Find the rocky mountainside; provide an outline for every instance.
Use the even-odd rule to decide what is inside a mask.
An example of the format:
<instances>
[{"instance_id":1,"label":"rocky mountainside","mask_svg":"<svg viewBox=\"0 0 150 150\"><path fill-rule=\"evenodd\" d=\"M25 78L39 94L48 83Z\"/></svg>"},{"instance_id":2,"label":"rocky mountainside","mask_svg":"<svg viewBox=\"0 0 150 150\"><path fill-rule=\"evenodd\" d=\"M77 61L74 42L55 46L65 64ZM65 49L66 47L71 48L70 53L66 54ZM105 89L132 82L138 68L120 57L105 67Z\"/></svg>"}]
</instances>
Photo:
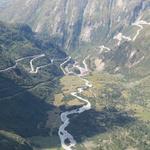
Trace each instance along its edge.
<instances>
[{"instance_id":1,"label":"rocky mountainside","mask_svg":"<svg viewBox=\"0 0 150 150\"><path fill-rule=\"evenodd\" d=\"M150 19L149 16L150 0L133 0L135 1L127 0L67 0L27 0L21 1L23 0L18 0L10 1L10 0L5 2L5 6L0 10L0 19L11 22L25 22L33 27L34 31L39 32L44 32L52 37L57 40L58 43L63 46L67 49L72 49L79 48L79 46L87 44L96 45L100 44L105 43L114 36L117 32L121 32L127 28L141 16L145 20Z\"/></svg>"}]
</instances>

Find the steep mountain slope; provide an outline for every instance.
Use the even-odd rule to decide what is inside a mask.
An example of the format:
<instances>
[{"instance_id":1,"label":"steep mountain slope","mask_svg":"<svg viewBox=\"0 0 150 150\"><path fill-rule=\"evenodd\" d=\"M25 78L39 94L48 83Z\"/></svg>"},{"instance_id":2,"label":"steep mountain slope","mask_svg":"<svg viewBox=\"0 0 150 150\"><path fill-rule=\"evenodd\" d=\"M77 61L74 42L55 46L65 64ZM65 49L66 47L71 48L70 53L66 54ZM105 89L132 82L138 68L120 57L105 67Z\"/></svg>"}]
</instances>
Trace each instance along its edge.
<instances>
[{"instance_id":1,"label":"steep mountain slope","mask_svg":"<svg viewBox=\"0 0 150 150\"><path fill-rule=\"evenodd\" d=\"M112 73L120 73L127 76L127 77L140 78L147 76L150 73L148 67L149 69L150 51L150 40L149 42L150 34L150 22L146 22L146 24L142 25L143 29L139 31L139 27L129 27L131 28L122 32L124 33L117 33L116 35L122 34L122 38L124 35L125 37L130 39L131 40L121 39L112 39L104 46L108 46L104 48L102 46L98 47L95 48L93 54L94 52L93 58L90 58L95 60L94 65L96 68L96 70L103 71L103 70L108 71ZM133 39L138 32L139 32L139 34L134 41ZM98 65L102 66L99 70ZM94 55L97 54L97 56Z\"/></svg>"},{"instance_id":2,"label":"steep mountain slope","mask_svg":"<svg viewBox=\"0 0 150 150\"><path fill-rule=\"evenodd\" d=\"M57 47L51 43L48 39L41 39L41 37L33 32L30 27L24 24L6 24L0 21L0 149L11 150L30 150L33 148L27 138L35 136L41 136L45 137L49 136L50 131L54 136L58 134L52 130L58 130L56 125L55 129L51 126L52 122L49 123L49 126L45 127L48 117L48 113L62 110L53 105L54 97L54 93L60 89L58 88L59 82L59 78L63 75L59 68L59 64L66 59L66 54Z\"/></svg>"},{"instance_id":3,"label":"steep mountain slope","mask_svg":"<svg viewBox=\"0 0 150 150\"><path fill-rule=\"evenodd\" d=\"M4 131L0 131L0 148L4 150L32 150L32 148L28 142L24 139L19 136L15 135L15 134Z\"/></svg>"},{"instance_id":4,"label":"steep mountain slope","mask_svg":"<svg viewBox=\"0 0 150 150\"><path fill-rule=\"evenodd\" d=\"M126 1L120 0L60 0L27 0L23 1L19 0L13 0L15 1L10 1L6 7L0 10L0 19L7 21L14 22L25 22L31 25L36 32L43 32L48 33L52 37L58 40L58 43L68 49L77 47L82 45L86 43L97 45L101 43L107 42L116 32L121 31L125 28L131 25L138 17L142 15L146 20L149 19L149 15L150 1L148 0L133 0L135 1L127 0Z\"/></svg>"}]
</instances>

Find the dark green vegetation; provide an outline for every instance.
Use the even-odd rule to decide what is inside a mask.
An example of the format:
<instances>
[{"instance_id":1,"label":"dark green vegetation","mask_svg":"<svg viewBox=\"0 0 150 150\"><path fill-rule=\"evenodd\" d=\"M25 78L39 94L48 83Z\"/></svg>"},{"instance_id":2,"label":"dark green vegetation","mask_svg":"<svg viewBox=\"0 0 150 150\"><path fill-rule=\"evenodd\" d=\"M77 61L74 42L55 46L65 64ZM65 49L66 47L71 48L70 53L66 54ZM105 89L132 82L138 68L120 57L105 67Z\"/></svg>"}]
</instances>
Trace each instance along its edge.
<instances>
[{"instance_id":1,"label":"dark green vegetation","mask_svg":"<svg viewBox=\"0 0 150 150\"><path fill-rule=\"evenodd\" d=\"M44 88L45 91L39 92L36 95L36 89L35 89L31 87L30 89L16 84L16 83L8 78L7 78L2 75L0 75L0 80L1 84L0 91L0 128L3 132L2 137L0 132L1 139L0 142L0 148L5 148L6 150L10 150L14 148L18 150L22 149L25 150L30 150L33 146L38 148L38 144L34 146L30 140L28 141L25 139L35 136L48 137L50 132L52 132L52 136L57 136L57 132L58 128L56 126L55 128L50 126L46 127L46 122L48 118L48 113L46 113L50 111L54 112L57 108L51 104L53 100L53 96L54 90L55 89L52 84L56 84L51 82L50 83L49 85L50 87L46 89L43 87L49 84L47 83L41 83L44 85L38 85L37 90ZM46 97L47 97L49 103L45 102L48 101L43 97L48 89L47 93ZM18 141L14 140L15 135L13 134L17 134L17 140L20 140ZM22 139L23 137L25 141L21 143ZM9 134L9 137L7 137L7 134ZM53 88L53 90L50 89ZM39 98L42 97L44 98ZM7 141L4 140L6 139Z\"/></svg>"},{"instance_id":2,"label":"dark green vegetation","mask_svg":"<svg viewBox=\"0 0 150 150\"><path fill-rule=\"evenodd\" d=\"M58 87L59 83L59 79L62 75L59 65L65 58L66 54L60 50L57 46L53 45L48 39L43 39L38 35L32 32L29 26L22 24L17 24L11 25L0 22L0 70L2 70L12 66L17 62L14 61L20 58L34 55L45 54L46 56L42 58L38 59L33 62L35 68L41 65L45 65L51 62L51 59L59 59L62 61L57 61L50 65L44 68L40 69L37 74L31 74L30 58L25 59L17 63L17 67L0 73L0 138L0 149L7 150L30 150L34 147L38 147L38 145L31 146L32 141L26 139L34 136L48 137L51 132L51 136L56 136L58 141L57 131L59 126L57 127L52 127L50 123L46 128L46 123L48 119L48 112L55 112L56 109L60 111L60 108L57 108L53 105L54 95L59 89Z\"/></svg>"},{"instance_id":3,"label":"dark green vegetation","mask_svg":"<svg viewBox=\"0 0 150 150\"><path fill-rule=\"evenodd\" d=\"M120 126L125 126L128 124L133 124L133 123L135 120L126 113L128 112L123 112L119 111L113 107L111 108L104 108L103 110L99 111L96 112L96 111L92 109L88 111L81 114L82 115L71 116L71 123L68 128L74 136L78 142L82 142L81 141L84 136L86 137L90 137L96 135L97 133L101 134L113 130L111 129L116 128ZM82 127L85 127L81 130L79 129ZM78 126L76 125L77 123L78 125Z\"/></svg>"},{"instance_id":4,"label":"dark green vegetation","mask_svg":"<svg viewBox=\"0 0 150 150\"><path fill-rule=\"evenodd\" d=\"M63 52L48 39L44 39L38 35L32 32L31 28L28 26L24 24L13 24L15 25L6 24L2 23L4 22L0 22L0 58L1 56L0 68L2 69L12 65L16 59L28 56L30 56L45 53L47 58L47 59L60 58L65 58L65 53ZM7 66L2 66L5 65Z\"/></svg>"},{"instance_id":5,"label":"dark green vegetation","mask_svg":"<svg viewBox=\"0 0 150 150\"><path fill-rule=\"evenodd\" d=\"M2 129L8 131L13 131L13 132L25 137L37 135L41 134L45 135L49 133L48 132L43 126L42 121L46 121L46 112L49 110L53 109L55 107L49 106L43 101L42 101L37 97L36 97L30 93L25 89L15 84L14 82L7 78L1 76L0 80L1 84L1 89L0 98L1 96L0 105L1 109L0 118L1 122L0 123L0 129ZM37 125L41 123L40 127L38 129Z\"/></svg>"},{"instance_id":6,"label":"dark green vegetation","mask_svg":"<svg viewBox=\"0 0 150 150\"><path fill-rule=\"evenodd\" d=\"M92 141L94 146L93 145L91 149L102 149L107 149L118 150L122 150L130 148L138 148L143 150L147 150L149 149L150 129L148 125L138 121L128 115L128 113L126 112L119 111L112 107L113 108L105 108L101 111L97 112L91 110L82 114L78 116L72 116L72 121L68 128L69 132L73 134L75 138L81 145L86 147L87 146L84 140ZM82 149L86 149L84 148L82 147Z\"/></svg>"},{"instance_id":7,"label":"dark green vegetation","mask_svg":"<svg viewBox=\"0 0 150 150\"><path fill-rule=\"evenodd\" d=\"M16 149L21 150L32 150L32 148L28 142L26 142L26 140L14 134L12 134L8 132L0 131L0 148L3 150L18 150Z\"/></svg>"}]
</instances>

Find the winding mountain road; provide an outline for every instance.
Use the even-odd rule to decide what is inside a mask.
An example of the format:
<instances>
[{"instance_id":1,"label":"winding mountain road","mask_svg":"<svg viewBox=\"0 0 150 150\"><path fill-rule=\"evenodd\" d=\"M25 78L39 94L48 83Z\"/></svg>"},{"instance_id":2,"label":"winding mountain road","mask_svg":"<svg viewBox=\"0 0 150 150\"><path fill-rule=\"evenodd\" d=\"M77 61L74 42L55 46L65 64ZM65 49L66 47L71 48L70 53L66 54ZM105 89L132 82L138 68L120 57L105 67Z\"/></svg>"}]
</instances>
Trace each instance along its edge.
<instances>
[{"instance_id":1,"label":"winding mountain road","mask_svg":"<svg viewBox=\"0 0 150 150\"><path fill-rule=\"evenodd\" d=\"M29 73L33 74L37 74L39 70L48 66L52 64L53 62L53 60L51 60L51 63L44 65L39 66L35 68L33 64L33 61L40 58L45 57L45 54L41 54L37 55L29 56L21 58L20 58L16 60L15 61L15 65L12 66L2 70L0 70L0 73L8 71L12 69L15 69L20 61L27 59L31 58L29 59L31 59L30 62L30 67L31 69Z\"/></svg>"},{"instance_id":2,"label":"winding mountain road","mask_svg":"<svg viewBox=\"0 0 150 150\"><path fill-rule=\"evenodd\" d=\"M63 67L65 64L71 60L71 57L70 56L66 58L68 60L66 60L61 64L60 65L61 70L63 71L64 75L68 75L68 73Z\"/></svg>"},{"instance_id":3,"label":"winding mountain road","mask_svg":"<svg viewBox=\"0 0 150 150\"><path fill-rule=\"evenodd\" d=\"M140 33L144 28L143 25L150 25L150 22L147 22L143 20L140 20L140 17L136 22L131 25L136 26L140 28L141 29L138 29L136 34L133 38L133 41L135 41Z\"/></svg>"},{"instance_id":4,"label":"winding mountain road","mask_svg":"<svg viewBox=\"0 0 150 150\"><path fill-rule=\"evenodd\" d=\"M52 64L53 62L53 60L51 60L51 63L44 65L42 65L35 68L37 69L35 69L33 64L34 60L44 57L45 57L45 54L40 54L42 55L39 55L35 57L31 60L30 61L30 65L31 69L30 73L33 74L37 74L39 70L48 66Z\"/></svg>"},{"instance_id":5,"label":"winding mountain road","mask_svg":"<svg viewBox=\"0 0 150 150\"><path fill-rule=\"evenodd\" d=\"M17 59L16 61L15 59L15 65L12 66L5 69L0 70L0 74L2 72L5 72L9 70L14 69L16 68L19 62L25 59L32 58L36 57L38 55L33 55L35 56L29 56Z\"/></svg>"},{"instance_id":6,"label":"winding mountain road","mask_svg":"<svg viewBox=\"0 0 150 150\"><path fill-rule=\"evenodd\" d=\"M34 71L33 61L46 56L44 55L46 54L41 54L39 55L38 55L31 60L30 61L30 65L31 69L30 73L37 73L38 69L36 68Z\"/></svg>"},{"instance_id":7,"label":"winding mountain road","mask_svg":"<svg viewBox=\"0 0 150 150\"><path fill-rule=\"evenodd\" d=\"M119 33L112 39L118 40L117 46L118 45L119 46L120 45L122 40L124 39L128 41L129 41L133 40L129 37L127 36L125 36L121 33Z\"/></svg>"},{"instance_id":8,"label":"winding mountain road","mask_svg":"<svg viewBox=\"0 0 150 150\"><path fill-rule=\"evenodd\" d=\"M112 51L111 50L110 48L103 45L102 45L98 47L100 48L100 50L99 54L101 54L104 50L108 51Z\"/></svg>"},{"instance_id":9,"label":"winding mountain road","mask_svg":"<svg viewBox=\"0 0 150 150\"><path fill-rule=\"evenodd\" d=\"M83 61L83 63L84 67L82 67L77 63L79 62L75 62L73 66L73 68L75 68L79 69L80 73L78 76L81 76L79 77L84 76L89 72L89 71L88 67L86 63L86 61L89 57L88 55Z\"/></svg>"},{"instance_id":10,"label":"winding mountain road","mask_svg":"<svg viewBox=\"0 0 150 150\"><path fill-rule=\"evenodd\" d=\"M121 32L119 33L115 36L114 37L113 39L118 40L117 46L118 45L119 46L120 45L122 40L124 39L128 41L135 41L139 35L142 30L144 29L143 25L150 25L150 22L147 22L143 20L142 21L140 16L132 25L133 26L137 26L139 28L136 33L134 37L132 38L128 36L123 35Z\"/></svg>"}]
</instances>

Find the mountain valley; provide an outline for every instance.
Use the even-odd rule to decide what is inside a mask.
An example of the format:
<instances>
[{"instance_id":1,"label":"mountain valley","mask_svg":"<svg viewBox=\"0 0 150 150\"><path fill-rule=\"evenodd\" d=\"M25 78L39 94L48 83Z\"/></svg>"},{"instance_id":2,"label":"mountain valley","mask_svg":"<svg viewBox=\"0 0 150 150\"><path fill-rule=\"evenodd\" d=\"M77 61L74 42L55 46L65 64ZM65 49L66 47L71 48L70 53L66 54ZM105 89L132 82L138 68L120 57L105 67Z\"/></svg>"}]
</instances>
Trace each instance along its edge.
<instances>
[{"instance_id":1,"label":"mountain valley","mask_svg":"<svg viewBox=\"0 0 150 150\"><path fill-rule=\"evenodd\" d=\"M79 150L149 150L150 144L150 43L150 0L60 0L23 0L1 0L0 3L0 150Z\"/></svg>"}]
</instances>

